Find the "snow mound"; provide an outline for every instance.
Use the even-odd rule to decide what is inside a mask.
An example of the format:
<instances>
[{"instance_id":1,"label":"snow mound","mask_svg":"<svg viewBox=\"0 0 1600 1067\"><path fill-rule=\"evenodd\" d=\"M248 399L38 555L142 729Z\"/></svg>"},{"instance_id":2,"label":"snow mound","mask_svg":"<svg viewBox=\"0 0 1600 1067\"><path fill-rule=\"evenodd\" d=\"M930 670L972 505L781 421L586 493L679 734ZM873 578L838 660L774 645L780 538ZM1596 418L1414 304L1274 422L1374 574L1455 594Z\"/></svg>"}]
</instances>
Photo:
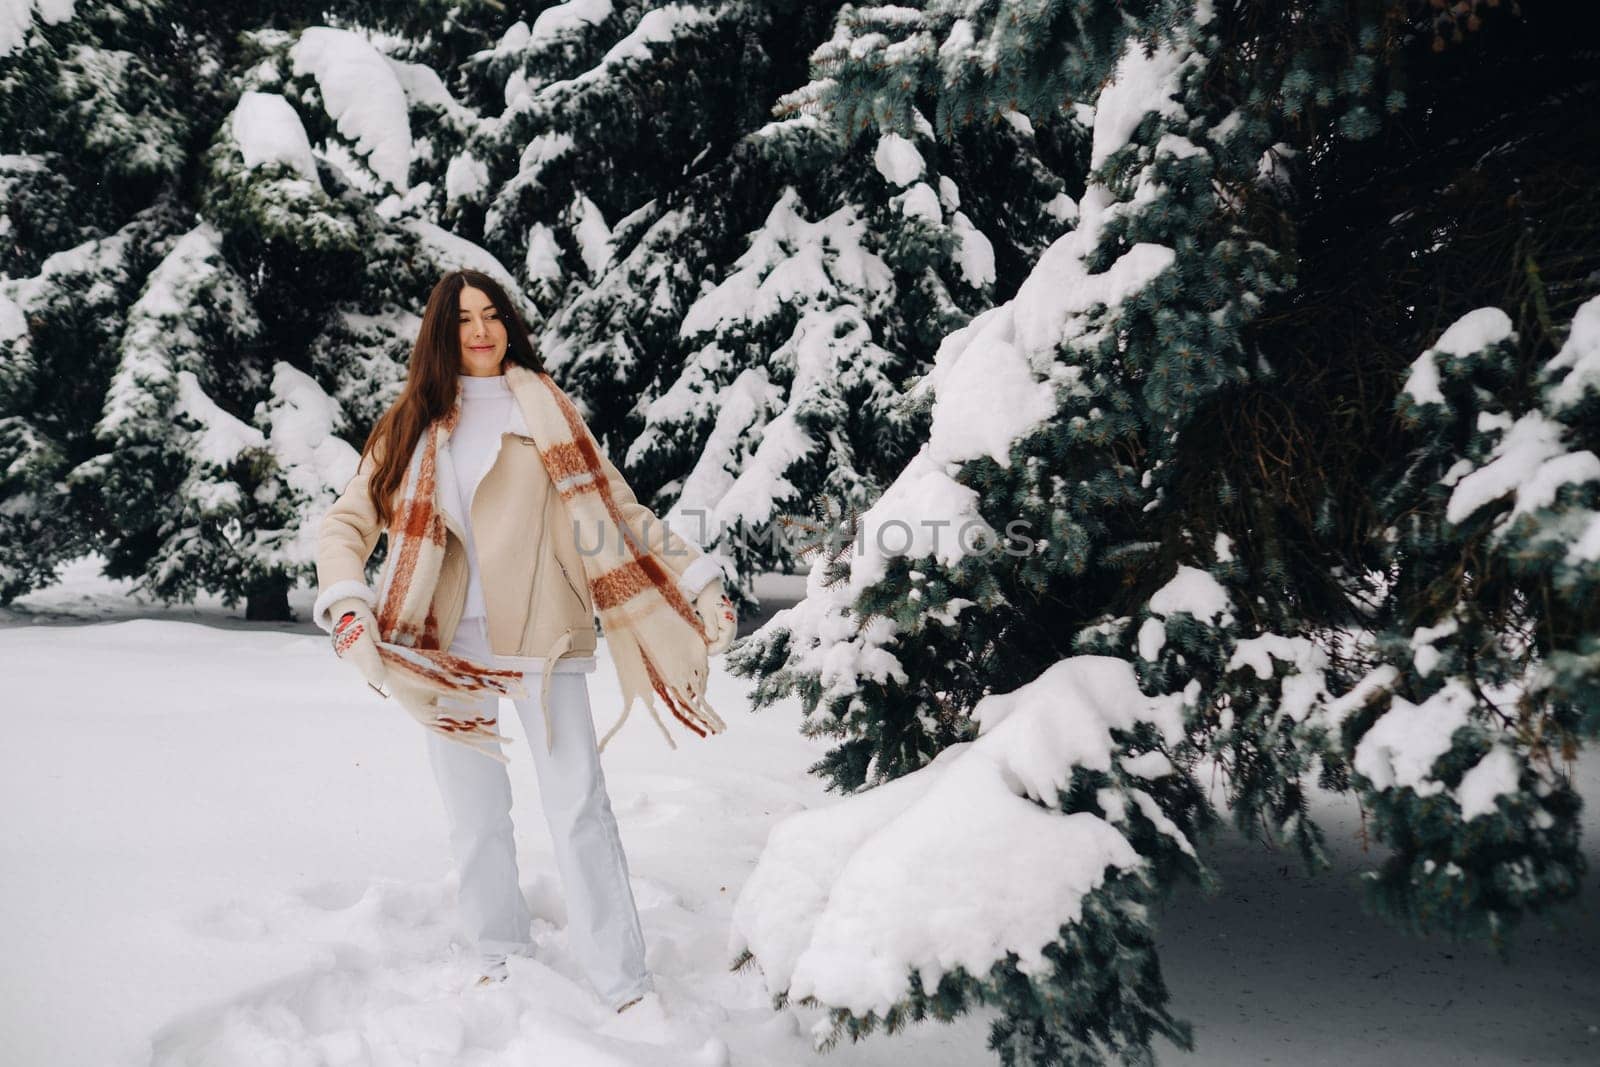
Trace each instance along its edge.
<instances>
[{"instance_id":1,"label":"snow mound","mask_svg":"<svg viewBox=\"0 0 1600 1067\"><path fill-rule=\"evenodd\" d=\"M928 990L955 967L980 975L1012 951L1024 973L1050 966L1042 950L1057 939L1060 926L1078 920L1084 897L1104 883L1109 871L1136 868L1143 860L1111 822L1092 813L1054 811L1075 767L1111 771L1115 746L1110 732L1152 722L1169 744L1182 735L1181 695L1150 697L1141 692L1129 663L1112 657L1076 656L1059 662L1014 693L986 696L973 711L981 726L977 740L947 748L928 766L863 793L791 816L774 827L762 856L734 906L729 950L751 952L760 962L769 990L881 1016L907 995L912 971ZM1148 815L1139 789L1127 792Z\"/></svg>"}]
</instances>

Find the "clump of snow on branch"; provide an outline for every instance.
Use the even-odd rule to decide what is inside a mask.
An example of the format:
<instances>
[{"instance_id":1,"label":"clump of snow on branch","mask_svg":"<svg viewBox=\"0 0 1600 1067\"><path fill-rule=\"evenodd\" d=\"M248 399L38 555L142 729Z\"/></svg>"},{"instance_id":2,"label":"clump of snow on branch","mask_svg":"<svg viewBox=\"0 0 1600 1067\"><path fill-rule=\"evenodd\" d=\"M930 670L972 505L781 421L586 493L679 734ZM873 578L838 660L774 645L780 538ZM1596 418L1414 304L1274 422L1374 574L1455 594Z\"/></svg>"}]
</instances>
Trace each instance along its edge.
<instances>
[{"instance_id":1,"label":"clump of snow on branch","mask_svg":"<svg viewBox=\"0 0 1600 1067\"><path fill-rule=\"evenodd\" d=\"M279 94L246 90L241 96L231 118L231 134L240 147L246 167L256 168L268 163L284 163L308 182L320 188L320 181L309 141L300 119L288 101Z\"/></svg>"},{"instance_id":2,"label":"clump of snow on branch","mask_svg":"<svg viewBox=\"0 0 1600 1067\"><path fill-rule=\"evenodd\" d=\"M863 683L893 680L904 685L909 679L900 661L888 648L899 633L894 621L878 615L862 622L850 609L853 596L844 582L825 586L822 567L814 566L807 574L805 597L793 606L779 611L762 627L762 632L787 632L790 652L786 673L815 676L822 689L822 705L855 695Z\"/></svg>"},{"instance_id":3,"label":"clump of snow on branch","mask_svg":"<svg viewBox=\"0 0 1600 1067\"><path fill-rule=\"evenodd\" d=\"M1500 342L1513 339L1515 335L1510 318L1499 308L1485 307L1467 313L1449 327L1434 346L1414 360L1403 391L1420 404L1442 404L1446 402L1440 387L1441 358L1462 359Z\"/></svg>"},{"instance_id":4,"label":"clump of snow on branch","mask_svg":"<svg viewBox=\"0 0 1600 1067\"><path fill-rule=\"evenodd\" d=\"M1183 117L1186 113L1181 103L1173 97L1173 92L1186 65L1198 61L1197 55L1183 56L1170 44L1163 44L1148 56L1137 46L1125 50L1111 81L1097 97L1092 132L1090 168L1096 170L1126 144L1146 115L1152 113L1169 118Z\"/></svg>"},{"instance_id":5,"label":"clump of snow on branch","mask_svg":"<svg viewBox=\"0 0 1600 1067\"><path fill-rule=\"evenodd\" d=\"M326 27L307 28L290 51L294 75L314 77L326 108L341 134L353 142L355 153L365 159L374 174L398 191L406 191L412 145L406 94L393 68L371 43L357 33Z\"/></svg>"},{"instance_id":6,"label":"clump of snow on branch","mask_svg":"<svg viewBox=\"0 0 1600 1067\"><path fill-rule=\"evenodd\" d=\"M1586 395L1600 393L1600 295L1580 306L1574 315L1568 337L1560 351L1546 366L1543 372L1553 383L1548 398L1551 406L1559 416L1576 407Z\"/></svg>"},{"instance_id":7,"label":"clump of snow on branch","mask_svg":"<svg viewBox=\"0 0 1600 1067\"><path fill-rule=\"evenodd\" d=\"M286 564L310 564L315 558L317 524L326 508L355 474L359 458L357 451L335 434L344 418L338 406L309 375L282 361L274 364L271 400L259 406L255 418L267 426L267 443L279 467L284 484L290 492L293 517L289 523L287 543L279 548L279 558Z\"/></svg>"},{"instance_id":8,"label":"clump of snow on branch","mask_svg":"<svg viewBox=\"0 0 1600 1067\"><path fill-rule=\"evenodd\" d=\"M32 28L35 12L41 23L58 24L73 17L76 0L0 0L0 56L6 55L25 43Z\"/></svg>"},{"instance_id":9,"label":"clump of snow on branch","mask_svg":"<svg viewBox=\"0 0 1600 1067\"><path fill-rule=\"evenodd\" d=\"M1274 661L1289 664L1292 669L1282 680L1278 711L1296 722L1305 722L1312 712L1330 701L1325 675L1329 662L1326 652L1309 639L1268 633L1237 641L1227 666L1229 671L1248 667L1260 681L1274 678Z\"/></svg>"},{"instance_id":10,"label":"clump of snow on branch","mask_svg":"<svg viewBox=\"0 0 1600 1067\"><path fill-rule=\"evenodd\" d=\"M1536 410L1519 417L1497 444L1488 462L1456 482L1445 514L1451 523L1461 523L1484 506L1509 494L1517 501L1509 514L1500 520L1503 525L1520 513L1550 506L1559 488L1565 484L1600 479L1600 458L1589 451L1568 452L1565 445L1566 427Z\"/></svg>"},{"instance_id":11,"label":"clump of snow on branch","mask_svg":"<svg viewBox=\"0 0 1600 1067\"><path fill-rule=\"evenodd\" d=\"M1492 441L1488 455L1480 459L1461 458L1441 480L1452 489L1444 517L1459 526L1493 504L1511 497L1513 506L1494 520L1497 539L1507 535L1522 515L1554 507L1559 491L1566 485L1600 481L1600 458L1590 451L1569 449L1570 431L1562 420L1573 416L1586 395L1600 387L1600 297L1579 307L1564 347L1542 372L1546 384L1539 405L1515 417L1509 412L1485 409L1477 413L1476 429ZM1448 404L1441 383L1459 370L1458 364L1475 359L1516 338L1510 318L1499 308L1485 307L1468 312L1447 328L1436 343L1413 362L1402 394L1419 407L1443 407Z\"/></svg>"},{"instance_id":12,"label":"clump of snow on branch","mask_svg":"<svg viewBox=\"0 0 1600 1067\"><path fill-rule=\"evenodd\" d=\"M220 233L209 223L203 222L183 236L152 273L141 296L130 309L121 344L121 358L105 398L102 418L95 431L102 437L118 435L125 428L165 423L167 402L176 395L178 370L195 371L204 365L208 339L194 332L191 316L204 292L206 306L230 319L238 331L247 332L257 323L241 280L225 265L220 252Z\"/></svg>"},{"instance_id":13,"label":"clump of snow on branch","mask_svg":"<svg viewBox=\"0 0 1600 1067\"><path fill-rule=\"evenodd\" d=\"M886 180L897 186L905 186L918 179L924 173L925 165L922 157L911 141L902 135L892 132L883 132L874 151L874 165Z\"/></svg>"},{"instance_id":14,"label":"clump of snow on branch","mask_svg":"<svg viewBox=\"0 0 1600 1067\"><path fill-rule=\"evenodd\" d=\"M914 456L902 473L859 519L860 543L853 556L847 589L855 595L885 577L891 557L930 558L951 567L963 556L977 551L981 545L994 546L999 534L980 516L978 492L955 481L943 466L936 464L925 447Z\"/></svg>"},{"instance_id":15,"label":"clump of snow on branch","mask_svg":"<svg viewBox=\"0 0 1600 1067\"><path fill-rule=\"evenodd\" d=\"M506 86L506 110L497 120L502 127L523 114L559 108L575 94L595 88L613 77L627 64L650 59L652 44L664 43L713 20L714 16L702 9L678 4L670 4L646 12L628 34L611 46L593 67L574 77L549 83L533 91L524 84ZM559 29L568 32L578 23L601 21L610 14L608 2L603 8L598 4L568 4L559 6L570 10L571 15L555 16L563 21L546 24L553 37ZM533 45L543 43L538 36L531 36L527 43Z\"/></svg>"},{"instance_id":16,"label":"clump of snow on branch","mask_svg":"<svg viewBox=\"0 0 1600 1067\"><path fill-rule=\"evenodd\" d=\"M1389 709L1363 737L1356 749L1353 767L1381 790L1399 787L1410 788L1420 795L1439 793L1446 787L1430 775L1435 761L1450 749L1453 731L1467 724L1475 698L1460 679L1451 678L1436 692L1419 704L1395 696Z\"/></svg>"},{"instance_id":17,"label":"clump of snow on branch","mask_svg":"<svg viewBox=\"0 0 1600 1067\"><path fill-rule=\"evenodd\" d=\"M614 9L611 0L569 0L544 9L538 14L528 35L528 41L519 47L526 47L526 43L563 40L580 32L589 25L599 24L611 16Z\"/></svg>"}]
</instances>

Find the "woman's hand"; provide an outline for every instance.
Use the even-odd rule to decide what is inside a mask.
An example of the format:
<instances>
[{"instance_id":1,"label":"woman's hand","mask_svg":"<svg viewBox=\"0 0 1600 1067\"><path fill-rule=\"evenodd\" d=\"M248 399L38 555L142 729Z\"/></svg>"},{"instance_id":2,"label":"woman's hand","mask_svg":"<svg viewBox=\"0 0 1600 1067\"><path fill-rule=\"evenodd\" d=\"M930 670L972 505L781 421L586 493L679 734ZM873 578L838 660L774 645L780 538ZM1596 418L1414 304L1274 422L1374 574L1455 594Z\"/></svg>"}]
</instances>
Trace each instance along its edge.
<instances>
[{"instance_id":1,"label":"woman's hand","mask_svg":"<svg viewBox=\"0 0 1600 1067\"><path fill-rule=\"evenodd\" d=\"M713 655L725 651L731 643L737 631L737 618L732 602L725 593L721 580L713 580L697 596L695 607L701 619L704 632L712 636L708 642L707 653Z\"/></svg>"},{"instance_id":2,"label":"woman's hand","mask_svg":"<svg viewBox=\"0 0 1600 1067\"><path fill-rule=\"evenodd\" d=\"M381 692L386 674L377 644L378 627L375 619L365 602L355 597L334 604L330 613L335 622L331 635L334 651L340 658L354 664L369 684Z\"/></svg>"}]
</instances>

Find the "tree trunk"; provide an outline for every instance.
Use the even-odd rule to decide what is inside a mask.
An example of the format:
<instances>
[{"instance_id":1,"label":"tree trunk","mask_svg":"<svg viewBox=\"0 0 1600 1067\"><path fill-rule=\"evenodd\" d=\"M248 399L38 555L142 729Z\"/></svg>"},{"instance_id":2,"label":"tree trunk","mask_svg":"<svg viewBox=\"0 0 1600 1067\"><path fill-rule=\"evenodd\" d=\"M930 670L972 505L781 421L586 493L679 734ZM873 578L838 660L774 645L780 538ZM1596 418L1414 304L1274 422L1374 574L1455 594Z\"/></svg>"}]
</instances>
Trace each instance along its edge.
<instances>
[{"instance_id":1,"label":"tree trunk","mask_svg":"<svg viewBox=\"0 0 1600 1067\"><path fill-rule=\"evenodd\" d=\"M247 596L246 619L254 621L293 621L293 616L290 610L288 600L289 583L285 577L278 576L251 590Z\"/></svg>"}]
</instances>

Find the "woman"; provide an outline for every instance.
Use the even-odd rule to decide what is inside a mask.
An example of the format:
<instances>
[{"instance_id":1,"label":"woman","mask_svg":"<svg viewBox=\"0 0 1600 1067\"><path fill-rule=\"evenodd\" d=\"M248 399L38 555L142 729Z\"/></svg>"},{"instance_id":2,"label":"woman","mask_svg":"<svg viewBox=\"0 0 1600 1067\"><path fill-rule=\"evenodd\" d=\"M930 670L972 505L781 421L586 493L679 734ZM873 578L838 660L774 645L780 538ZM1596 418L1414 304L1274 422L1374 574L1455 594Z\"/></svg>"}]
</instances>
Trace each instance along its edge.
<instances>
[{"instance_id":1,"label":"woman","mask_svg":"<svg viewBox=\"0 0 1600 1067\"><path fill-rule=\"evenodd\" d=\"M706 657L728 647L736 622L717 564L655 521L600 450L573 404L547 376L520 317L500 285L483 273L461 269L444 274L429 296L401 396L373 427L355 476L321 522L315 619L375 690L388 691L427 728L428 755L444 802L460 879L458 905L482 962L481 985L506 978L506 955L531 953L530 916L518 883L509 783L497 728L499 695L512 695L528 741L568 903L570 939L596 992L620 1013L653 991L627 868L598 757L639 696L655 715L657 697L682 724L703 737L724 727L705 701ZM597 610L622 684L624 714L597 744L584 676L595 668ZM378 590L365 583L365 565L382 531L390 538Z\"/></svg>"}]
</instances>

